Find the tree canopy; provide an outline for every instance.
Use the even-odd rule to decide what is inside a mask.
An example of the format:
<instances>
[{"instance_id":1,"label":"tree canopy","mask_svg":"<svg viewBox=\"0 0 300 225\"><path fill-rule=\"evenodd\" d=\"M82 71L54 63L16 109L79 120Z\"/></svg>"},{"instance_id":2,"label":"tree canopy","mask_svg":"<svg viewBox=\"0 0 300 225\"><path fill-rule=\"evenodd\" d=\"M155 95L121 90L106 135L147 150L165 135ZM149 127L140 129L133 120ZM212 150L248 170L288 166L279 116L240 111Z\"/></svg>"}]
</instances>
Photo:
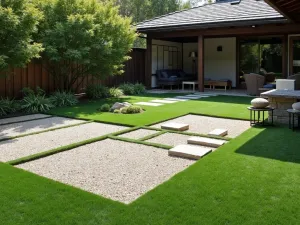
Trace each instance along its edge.
<instances>
[{"instance_id":1,"label":"tree canopy","mask_svg":"<svg viewBox=\"0 0 300 225\"><path fill-rule=\"evenodd\" d=\"M42 45L36 42L32 42L32 36L37 30L37 26L39 21L42 17L41 13L29 3L25 0L1 0L0 3L0 48L0 71L3 72L8 70L10 66L18 67L22 67L26 65L31 59L35 57L39 57L39 54L42 49Z\"/></svg>"}]
</instances>

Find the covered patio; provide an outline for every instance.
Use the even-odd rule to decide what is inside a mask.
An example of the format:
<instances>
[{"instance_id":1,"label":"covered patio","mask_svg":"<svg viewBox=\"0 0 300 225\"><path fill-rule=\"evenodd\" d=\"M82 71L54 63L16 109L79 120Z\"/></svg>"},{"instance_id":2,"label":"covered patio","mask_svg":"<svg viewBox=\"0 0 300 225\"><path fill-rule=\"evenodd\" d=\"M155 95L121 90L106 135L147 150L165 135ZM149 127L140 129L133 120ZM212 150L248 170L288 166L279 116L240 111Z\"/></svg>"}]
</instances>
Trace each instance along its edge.
<instances>
[{"instance_id":1,"label":"covered patio","mask_svg":"<svg viewBox=\"0 0 300 225\"><path fill-rule=\"evenodd\" d=\"M147 87L157 88L162 87L157 80L159 71L177 71L177 73L188 74L183 76L198 83L198 92L211 91L210 81L220 81L216 88L224 89L224 83L233 88L241 90L247 88L244 74L260 74L264 76L263 84L272 83L279 78L285 78L300 72L300 27L298 14L300 10L300 5L294 1L284 1L285 3L292 2L296 4L293 11L290 4L288 9L282 8L282 1L267 1L244 0L240 1L230 1L222 2L173 13L138 24L138 31L147 35L147 45L145 79ZM255 84L261 88L255 80L251 85ZM176 76L170 78L176 80ZM156 74L156 79L152 77Z\"/></svg>"}]
</instances>

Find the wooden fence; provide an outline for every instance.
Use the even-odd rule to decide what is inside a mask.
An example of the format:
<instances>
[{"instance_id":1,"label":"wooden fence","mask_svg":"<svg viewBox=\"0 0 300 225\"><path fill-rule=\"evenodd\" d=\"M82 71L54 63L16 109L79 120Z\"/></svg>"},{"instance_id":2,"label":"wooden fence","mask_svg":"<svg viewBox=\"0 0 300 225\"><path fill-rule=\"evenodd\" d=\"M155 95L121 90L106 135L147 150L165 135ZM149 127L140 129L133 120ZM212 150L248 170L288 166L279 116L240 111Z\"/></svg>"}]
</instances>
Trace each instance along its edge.
<instances>
[{"instance_id":1,"label":"wooden fence","mask_svg":"<svg viewBox=\"0 0 300 225\"><path fill-rule=\"evenodd\" d=\"M21 96L20 91L25 87L29 87L34 89L38 86L43 89L48 93L50 93L56 90L57 86L54 81L54 80L44 68L41 62L33 61L25 68L15 68L8 76L0 78L0 97L12 97L17 98ZM116 86L122 83L126 82L137 83L135 82L145 83L145 49L134 49L130 54L132 59L126 62L124 69L125 73L121 75L112 76L104 80L96 80L92 78L86 78L83 83L79 85L79 87L75 92L79 93L91 82L96 83L94 82L100 83L107 86ZM77 87L77 84L73 85Z\"/></svg>"}]
</instances>

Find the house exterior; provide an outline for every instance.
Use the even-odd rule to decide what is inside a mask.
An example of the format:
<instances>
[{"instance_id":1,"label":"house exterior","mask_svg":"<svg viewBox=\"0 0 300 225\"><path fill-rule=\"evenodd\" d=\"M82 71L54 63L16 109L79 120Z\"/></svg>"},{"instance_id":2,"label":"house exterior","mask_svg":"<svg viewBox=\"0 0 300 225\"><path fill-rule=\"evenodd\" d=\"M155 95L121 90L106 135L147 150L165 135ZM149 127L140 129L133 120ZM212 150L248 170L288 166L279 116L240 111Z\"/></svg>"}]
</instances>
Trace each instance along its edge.
<instances>
[{"instance_id":1,"label":"house exterior","mask_svg":"<svg viewBox=\"0 0 300 225\"><path fill-rule=\"evenodd\" d=\"M220 0L215 3L173 13L142 22L137 25L138 32L147 34L147 44L145 78L147 87L151 87L151 76L161 69L181 69L187 73L196 73L199 85L199 91L204 91L205 80L231 80L233 88L243 88L243 73L258 73L262 71L273 72L279 77L285 78L300 71L300 1L290 0ZM193 52L197 52L197 58L190 57Z\"/></svg>"}]
</instances>

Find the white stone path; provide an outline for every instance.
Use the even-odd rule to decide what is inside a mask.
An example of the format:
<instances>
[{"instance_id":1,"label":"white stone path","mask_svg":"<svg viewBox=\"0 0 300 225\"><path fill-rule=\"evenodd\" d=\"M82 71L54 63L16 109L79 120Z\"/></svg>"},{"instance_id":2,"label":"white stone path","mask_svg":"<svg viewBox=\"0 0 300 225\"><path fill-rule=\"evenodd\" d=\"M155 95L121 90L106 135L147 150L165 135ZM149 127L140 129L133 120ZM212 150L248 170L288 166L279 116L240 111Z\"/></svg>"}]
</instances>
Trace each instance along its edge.
<instances>
[{"instance_id":1,"label":"white stone path","mask_svg":"<svg viewBox=\"0 0 300 225\"><path fill-rule=\"evenodd\" d=\"M182 96L178 96L171 98L158 99L152 100L149 102L139 102L134 104L136 105L149 106L156 107L161 106L165 104L170 104L192 100L197 100L203 98L214 97L219 95L206 93L195 92L197 93Z\"/></svg>"}]
</instances>

